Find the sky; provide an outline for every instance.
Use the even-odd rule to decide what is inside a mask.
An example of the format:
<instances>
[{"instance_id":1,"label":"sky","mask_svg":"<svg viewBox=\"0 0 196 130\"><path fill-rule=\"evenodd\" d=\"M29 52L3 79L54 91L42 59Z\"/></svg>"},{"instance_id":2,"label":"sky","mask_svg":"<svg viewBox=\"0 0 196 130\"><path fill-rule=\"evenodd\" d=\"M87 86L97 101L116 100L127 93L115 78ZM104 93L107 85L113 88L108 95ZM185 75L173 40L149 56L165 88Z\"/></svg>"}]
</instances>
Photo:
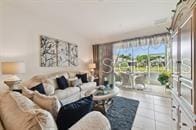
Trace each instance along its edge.
<instances>
[{"instance_id":1,"label":"sky","mask_svg":"<svg viewBox=\"0 0 196 130\"><path fill-rule=\"evenodd\" d=\"M133 55L132 53L132 49L130 48L122 49L122 48L114 50L113 54L116 55L120 55L122 54L126 55L130 55L134 56L135 59L137 56L137 55L141 55L148 54L148 47L146 46L142 46L144 47L134 47L133 50ZM152 47L149 48L149 54L164 54L165 52L165 45L163 44L160 45Z\"/></svg>"}]
</instances>

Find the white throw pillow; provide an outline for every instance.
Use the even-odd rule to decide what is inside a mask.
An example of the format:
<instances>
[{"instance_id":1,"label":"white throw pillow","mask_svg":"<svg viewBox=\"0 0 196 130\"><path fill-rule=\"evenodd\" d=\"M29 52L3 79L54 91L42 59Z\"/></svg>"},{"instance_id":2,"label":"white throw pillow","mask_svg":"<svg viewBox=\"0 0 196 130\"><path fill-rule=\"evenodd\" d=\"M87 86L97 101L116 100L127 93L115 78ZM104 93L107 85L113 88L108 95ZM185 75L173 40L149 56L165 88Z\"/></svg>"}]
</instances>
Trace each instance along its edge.
<instances>
[{"instance_id":1,"label":"white throw pillow","mask_svg":"<svg viewBox=\"0 0 196 130\"><path fill-rule=\"evenodd\" d=\"M35 91L32 99L34 103L35 102L37 104L42 108L48 111L53 115L54 119L56 119L58 113L61 107L61 105L59 101L56 96L48 96L38 93L40 92Z\"/></svg>"},{"instance_id":2,"label":"white throw pillow","mask_svg":"<svg viewBox=\"0 0 196 130\"><path fill-rule=\"evenodd\" d=\"M79 79L76 77L72 78L70 78L68 79L69 87L75 87L75 82Z\"/></svg>"},{"instance_id":3,"label":"white throw pillow","mask_svg":"<svg viewBox=\"0 0 196 130\"><path fill-rule=\"evenodd\" d=\"M67 79L69 79L69 74L68 73L64 73L63 76Z\"/></svg>"},{"instance_id":4,"label":"white throw pillow","mask_svg":"<svg viewBox=\"0 0 196 130\"><path fill-rule=\"evenodd\" d=\"M80 79L76 79L78 80L74 80L72 84L74 87L80 87L82 84L82 80Z\"/></svg>"},{"instance_id":5,"label":"white throw pillow","mask_svg":"<svg viewBox=\"0 0 196 130\"><path fill-rule=\"evenodd\" d=\"M54 88L55 90L58 89L58 85L56 79L57 78L51 78L49 79L48 79L51 84Z\"/></svg>"},{"instance_id":6,"label":"white throw pillow","mask_svg":"<svg viewBox=\"0 0 196 130\"><path fill-rule=\"evenodd\" d=\"M76 77L77 72L69 72L68 75L69 73L69 78L73 78Z\"/></svg>"},{"instance_id":7,"label":"white throw pillow","mask_svg":"<svg viewBox=\"0 0 196 130\"><path fill-rule=\"evenodd\" d=\"M55 87L50 80L47 80L43 82L44 89L46 93L46 95L50 96L53 95L54 95L55 89Z\"/></svg>"}]
</instances>

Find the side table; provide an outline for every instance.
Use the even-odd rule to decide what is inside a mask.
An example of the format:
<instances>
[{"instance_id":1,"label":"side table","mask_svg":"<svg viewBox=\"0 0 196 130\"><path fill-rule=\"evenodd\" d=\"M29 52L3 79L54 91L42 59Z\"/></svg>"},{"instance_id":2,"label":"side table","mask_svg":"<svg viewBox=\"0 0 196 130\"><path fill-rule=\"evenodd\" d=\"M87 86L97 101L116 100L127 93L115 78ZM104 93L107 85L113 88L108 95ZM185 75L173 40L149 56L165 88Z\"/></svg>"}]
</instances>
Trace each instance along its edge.
<instances>
[{"instance_id":1,"label":"side table","mask_svg":"<svg viewBox=\"0 0 196 130\"><path fill-rule=\"evenodd\" d=\"M94 82L96 82L97 86L99 86L99 77L95 77Z\"/></svg>"}]
</instances>

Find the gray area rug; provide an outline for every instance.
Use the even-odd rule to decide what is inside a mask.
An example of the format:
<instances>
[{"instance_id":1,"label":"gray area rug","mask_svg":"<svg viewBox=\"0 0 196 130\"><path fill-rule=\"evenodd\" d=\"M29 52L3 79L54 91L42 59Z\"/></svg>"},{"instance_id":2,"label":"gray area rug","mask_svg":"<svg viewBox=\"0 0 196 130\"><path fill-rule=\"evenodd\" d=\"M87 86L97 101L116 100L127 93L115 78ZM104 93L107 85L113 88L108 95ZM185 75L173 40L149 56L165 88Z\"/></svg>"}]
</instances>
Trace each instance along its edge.
<instances>
[{"instance_id":1,"label":"gray area rug","mask_svg":"<svg viewBox=\"0 0 196 130\"><path fill-rule=\"evenodd\" d=\"M110 122L112 129L113 130L131 130L134 120L137 110L139 103L139 101L131 99L124 98L122 97L117 96L113 98L113 103L111 107L108 110L106 114L106 115Z\"/></svg>"}]
</instances>

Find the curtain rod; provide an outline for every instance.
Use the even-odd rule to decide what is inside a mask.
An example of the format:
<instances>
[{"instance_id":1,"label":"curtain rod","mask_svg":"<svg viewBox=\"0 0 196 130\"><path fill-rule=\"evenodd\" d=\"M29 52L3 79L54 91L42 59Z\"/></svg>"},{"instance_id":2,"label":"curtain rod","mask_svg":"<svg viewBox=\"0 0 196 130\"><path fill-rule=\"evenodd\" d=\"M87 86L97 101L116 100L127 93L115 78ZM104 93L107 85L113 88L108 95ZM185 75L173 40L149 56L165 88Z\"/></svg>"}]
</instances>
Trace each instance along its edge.
<instances>
[{"instance_id":1,"label":"curtain rod","mask_svg":"<svg viewBox=\"0 0 196 130\"><path fill-rule=\"evenodd\" d=\"M110 42L106 43L102 43L94 44L95 45L102 45L111 44L115 44L121 42L126 42L131 40L140 39L153 37L158 36L170 34L169 32L166 32L162 33L156 34L145 36L137 37L129 39L121 40Z\"/></svg>"}]
</instances>

